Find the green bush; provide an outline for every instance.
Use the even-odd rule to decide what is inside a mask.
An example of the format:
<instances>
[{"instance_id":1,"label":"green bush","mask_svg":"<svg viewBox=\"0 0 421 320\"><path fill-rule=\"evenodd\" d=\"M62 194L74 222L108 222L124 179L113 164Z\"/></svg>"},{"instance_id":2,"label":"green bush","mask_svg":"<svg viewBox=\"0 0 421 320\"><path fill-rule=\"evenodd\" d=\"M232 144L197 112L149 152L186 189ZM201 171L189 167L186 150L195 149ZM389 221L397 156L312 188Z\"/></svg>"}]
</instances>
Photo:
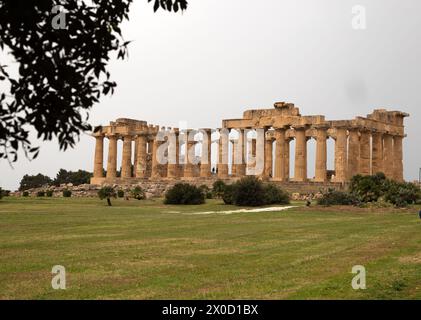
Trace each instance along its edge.
<instances>
[{"instance_id":1,"label":"green bush","mask_svg":"<svg viewBox=\"0 0 421 320\"><path fill-rule=\"evenodd\" d=\"M62 191L63 197L71 197L72 195L72 191L67 189L66 189Z\"/></svg>"},{"instance_id":2,"label":"green bush","mask_svg":"<svg viewBox=\"0 0 421 320\"><path fill-rule=\"evenodd\" d=\"M53 191L51 190L47 190L46 193L47 198L48 197L52 197L53 195Z\"/></svg>"},{"instance_id":3,"label":"green bush","mask_svg":"<svg viewBox=\"0 0 421 320\"><path fill-rule=\"evenodd\" d=\"M226 185L222 180L218 180L213 183L212 190L214 197L218 198L222 198L223 196Z\"/></svg>"},{"instance_id":4,"label":"green bush","mask_svg":"<svg viewBox=\"0 0 421 320\"><path fill-rule=\"evenodd\" d=\"M387 190L385 194L385 200L389 202L398 207L405 207L411 204L416 204L421 198L421 192L419 187L412 183L405 183L407 182L400 183L393 181L389 180L387 184Z\"/></svg>"},{"instance_id":5,"label":"green bush","mask_svg":"<svg viewBox=\"0 0 421 320\"><path fill-rule=\"evenodd\" d=\"M229 204L230 205L234 204L234 194L236 191L236 184L234 183L235 184L227 185L225 187L224 192L222 196L222 200L223 200L225 204Z\"/></svg>"},{"instance_id":6,"label":"green bush","mask_svg":"<svg viewBox=\"0 0 421 320\"><path fill-rule=\"evenodd\" d=\"M205 195L206 199L212 199L213 197L213 195L209 187L208 186L203 184L204 185L199 186L199 188L202 192Z\"/></svg>"},{"instance_id":7,"label":"green bush","mask_svg":"<svg viewBox=\"0 0 421 320\"><path fill-rule=\"evenodd\" d=\"M398 207L404 207L411 204L417 203L421 198L420 188L412 183L401 182L402 183L387 179L383 173L378 173L372 176L365 176L357 175L352 178L350 186L350 191L361 203L376 202L384 200Z\"/></svg>"},{"instance_id":8,"label":"green bush","mask_svg":"<svg viewBox=\"0 0 421 320\"><path fill-rule=\"evenodd\" d=\"M268 184L264 186L265 204L288 204L290 203L290 199L289 194L277 186L273 184Z\"/></svg>"},{"instance_id":9,"label":"green bush","mask_svg":"<svg viewBox=\"0 0 421 320\"><path fill-rule=\"evenodd\" d=\"M29 192L28 191L24 191L22 194L23 197L29 197Z\"/></svg>"},{"instance_id":10,"label":"green bush","mask_svg":"<svg viewBox=\"0 0 421 320\"><path fill-rule=\"evenodd\" d=\"M352 194L347 192L337 191L333 189L328 189L328 191L323 193L322 197L316 200L319 205L327 206L336 205L355 205L359 203L359 202L355 195Z\"/></svg>"},{"instance_id":11,"label":"green bush","mask_svg":"<svg viewBox=\"0 0 421 320\"><path fill-rule=\"evenodd\" d=\"M254 176L250 176L241 179L233 185L233 204L240 206L260 206L265 205L265 189L263 183Z\"/></svg>"},{"instance_id":12,"label":"green bush","mask_svg":"<svg viewBox=\"0 0 421 320\"><path fill-rule=\"evenodd\" d=\"M2 199L3 195L3 191L1 187L0 189L0 199Z\"/></svg>"},{"instance_id":13,"label":"green bush","mask_svg":"<svg viewBox=\"0 0 421 320\"><path fill-rule=\"evenodd\" d=\"M183 204L185 205L190 204L201 204L205 203L205 196L203 192L197 187L193 185L186 183L179 183L176 184L166 192L165 197L164 204Z\"/></svg>"},{"instance_id":14,"label":"green bush","mask_svg":"<svg viewBox=\"0 0 421 320\"><path fill-rule=\"evenodd\" d=\"M117 195L119 198L123 198L125 194L123 190L122 191L121 189L117 191Z\"/></svg>"},{"instance_id":15,"label":"green bush","mask_svg":"<svg viewBox=\"0 0 421 320\"><path fill-rule=\"evenodd\" d=\"M115 191L112 187L106 186L104 187L102 187L98 192L98 196L101 200L106 199L107 201L108 206L112 206L111 199L112 198L116 198L116 196L117 196Z\"/></svg>"},{"instance_id":16,"label":"green bush","mask_svg":"<svg viewBox=\"0 0 421 320\"><path fill-rule=\"evenodd\" d=\"M38 191L37 193L37 197L44 197L45 195L45 191Z\"/></svg>"},{"instance_id":17,"label":"green bush","mask_svg":"<svg viewBox=\"0 0 421 320\"><path fill-rule=\"evenodd\" d=\"M378 173L372 176L367 176L357 175L352 178L350 184L349 191L358 198L358 200L365 203L370 202L376 201L386 193L387 189L387 181L388 181L383 173Z\"/></svg>"},{"instance_id":18,"label":"green bush","mask_svg":"<svg viewBox=\"0 0 421 320\"><path fill-rule=\"evenodd\" d=\"M131 190L131 197L138 200L142 200L146 198L146 196L144 190L139 186L137 186Z\"/></svg>"}]
</instances>

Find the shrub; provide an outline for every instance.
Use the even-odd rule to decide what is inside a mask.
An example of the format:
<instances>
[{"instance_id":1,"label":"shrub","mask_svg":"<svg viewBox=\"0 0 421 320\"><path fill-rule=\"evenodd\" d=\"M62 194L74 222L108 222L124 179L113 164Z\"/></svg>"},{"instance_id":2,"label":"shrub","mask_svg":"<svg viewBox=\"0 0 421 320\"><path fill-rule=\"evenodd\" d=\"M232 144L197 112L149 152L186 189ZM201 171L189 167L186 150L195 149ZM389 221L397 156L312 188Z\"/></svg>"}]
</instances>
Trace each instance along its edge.
<instances>
[{"instance_id":1,"label":"shrub","mask_svg":"<svg viewBox=\"0 0 421 320\"><path fill-rule=\"evenodd\" d=\"M225 204L229 204L230 205L234 204L234 194L236 191L236 184L232 184L230 185L226 185L222 196L222 200L223 200Z\"/></svg>"},{"instance_id":2,"label":"shrub","mask_svg":"<svg viewBox=\"0 0 421 320\"><path fill-rule=\"evenodd\" d=\"M112 206L111 199L112 198L116 198L116 194L115 190L111 187L107 186L103 187L98 191L98 196L101 200L106 199L107 201L108 206Z\"/></svg>"},{"instance_id":3,"label":"shrub","mask_svg":"<svg viewBox=\"0 0 421 320\"><path fill-rule=\"evenodd\" d=\"M45 191L38 191L37 193L37 197L44 197L45 195Z\"/></svg>"},{"instance_id":4,"label":"shrub","mask_svg":"<svg viewBox=\"0 0 421 320\"><path fill-rule=\"evenodd\" d=\"M47 198L48 197L52 197L53 195L53 191L51 190L47 190L46 193Z\"/></svg>"},{"instance_id":5,"label":"shrub","mask_svg":"<svg viewBox=\"0 0 421 320\"><path fill-rule=\"evenodd\" d=\"M347 192L337 191L333 189L328 189L328 191L324 193L321 194L323 194L321 198L317 199L317 203L320 205L328 206L335 205L354 205L359 203L358 199L352 194Z\"/></svg>"},{"instance_id":6,"label":"shrub","mask_svg":"<svg viewBox=\"0 0 421 320\"><path fill-rule=\"evenodd\" d=\"M262 182L253 176L249 176L241 179L233 185L232 196L233 200L233 204L240 206L260 206L265 204L265 189Z\"/></svg>"},{"instance_id":7,"label":"shrub","mask_svg":"<svg viewBox=\"0 0 421 320\"><path fill-rule=\"evenodd\" d=\"M213 183L212 190L214 197L218 198L222 198L226 185L222 180L218 180Z\"/></svg>"},{"instance_id":8,"label":"shrub","mask_svg":"<svg viewBox=\"0 0 421 320\"><path fill-rule=\"evenodd\" d=\"M28 191L24 191L22 194L23 197L28 197L29 196L29 192Z\"/></svg>"},{"instance_id":9,"label":"shrub","mask_svg":"<svg viewBox=\"0 0 421 320\"><path fill-rule=\"evenodd\" d=\"M387 186L387 190L385 194L385 200L389 202L398 207L405 207L411 204L416 204L421 198L421 192L419 187L412 183L405 183L407 182L400 183L393 181L388 181Z\"/></svg>"},{"instance_id":10,"label":"shrub","mask_svg":"<svg viewBox=\"0 0 421 320\"><path fill-rule=\"evenodd\" d=\"M131 190L131 195L133 198L138 200L142 200L146 198L145 192L143 190L140 186L137 186Z\"/></svg>"},{"instance_id":11,"label":"shrub","mask_svg":"<svg viewBox=\"0 0 421 320\"><path fill-rule=\"evenodd\" d=\"M67 189L65 189L62 191L63 197L71 197L72 195L72 191Z\"/></svg>"},{"instance_id":12,"label":"shrub","mask_svg":"<svg viewBox=\"0 0 421 320\"><path fill-rule=\"evenodd\" d=\"M208 186L203 184L204 185L199 186L199 188L202 192L205 195L206 199L212 199L213 197L213 195L209 187Z\"/></svg>"},{"instance_id":13,"label":"shrub","mask_svg":"<svg viewBox=\"0 0 421 320\"><path fill-rule=\"evenodd\" d=\"M1 187L0 189L0 200L2 197L6 197L10 196L10 192L12 191L8 190L3 190Z\"/></svg>"},{"instance_id":14,"label":"shrub","mask_svg":"<svg viewBox=\"0 0 421 320\"><path fill-rule=\"evenodd\" d=\"M122 191L121 189L117 191L117 195L119 198L123 198L125 194L123 190Z\"/></svg>"},{"instance_id":15,"label":"shrub","mask_svg":"<svg viewBox=\"0 0 421 320\"><path fill-rule=\"evenodd\" d=\"M378 173L372 176L367 176L357 175L352 178L350 186L349 191L357 197L359 201L364 202L370 202L377 201L380 197L384 195L387 189L387 181L388 181L383 173Z\"/></svg>"},{"instance_id":16,"label":"shrub","mask_svg":"<svg viewBox=\"0 0 421 320\"><path fill-rule=\"evenodd\" d=\"M185 183L176 184L166 192L165 197L164 204L183 204L185 205L190 204L202 204L205 202L205 198L204 194L201 189L195 186Z\"/></svg>"},{"instance_id":17,"label":"shrub","mask_svg":"<svg viewBox=\"0 0 421 320\"><path fill-rule=\"evenodd\" d=\"M290 202L289 194L277 186L273 184L268 184L264 186L265 204L289 204Z\"/></svg>"}]
</instances>

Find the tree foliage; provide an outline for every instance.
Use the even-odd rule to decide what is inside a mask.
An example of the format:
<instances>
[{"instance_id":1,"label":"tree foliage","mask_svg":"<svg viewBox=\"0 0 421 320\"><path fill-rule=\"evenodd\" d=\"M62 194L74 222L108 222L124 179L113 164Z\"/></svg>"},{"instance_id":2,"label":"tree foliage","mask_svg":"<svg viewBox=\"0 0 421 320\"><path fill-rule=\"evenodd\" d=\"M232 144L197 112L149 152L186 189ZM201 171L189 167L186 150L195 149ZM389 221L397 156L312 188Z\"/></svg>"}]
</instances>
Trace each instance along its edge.
<instances>
[{"instance_id":1,"label":"tree foliage","mask_svg":"<svg viewBox=\"0 0 421 320\"><path fill-rule=\"evenodd\" d=\"M116 198L117 196L116 192L112 187L108 186L103 186L98 192L98 196L101 200L106 199L107 201L108 206L112 206L111 199L112 198Z\"/></svg>"},{"instance_id":2,"label":"tree foliage","mask_svg":"<svg viewBox=\"0 0 421 320\"><path fill-rule=\"evenodd\" d=\"M20 182L19 191L22 191L27 190L33 188L38 188L46 185L50 185L52 182L51 178L47 176L40 173L36 175L24 175Z\"/></svg>"},{"instance_id":3,"label":"tree foliage","mask_svg":"<svg viewBox=\"0 0 421 320\"><path fill-rule=\"evenodd\" d=\"M71 183L76 186L82 184L89 184L90 182L90 178L92 177L92 173L84 170L72 171L68 171L64 169L60 169L56 176L55 180L54 178L54 183L57 187L61 184L66 184Z\"/></svg>"},{"instance_id":4,"label":"tree foliage","mask_svg":"<svg viewBox=\"0 0 421 320\"><path fill-rule=\"evenodd\" d=\"M36 158L40 148L32 146L29 140L29 129L35 129L38 139L50 140L57 137L61 151L74 146L82 132L92 129L88 121L89 111L102 95L112 94L117 84L111 78L107 66L112 54L116 54L117 58L124 59L127 55L127 46L129 42L123 39L120 24L128 18L128 13L132 0L96 0L88 1L66 0L0 0L0 48L11 54L18 66L18 75L13 75L6 66L0 63L0 81L10 92L0 93L0 158L6 158L10 161L17 161L19 147L23 150L28 158ZM170 11L184 10L187 6L187 0L154 0L154 11L160 8ZM65 28L53 28L52 22L58 15L52 9L61 4L61 9L65 14Z\"/></svg>"}]
</instances>

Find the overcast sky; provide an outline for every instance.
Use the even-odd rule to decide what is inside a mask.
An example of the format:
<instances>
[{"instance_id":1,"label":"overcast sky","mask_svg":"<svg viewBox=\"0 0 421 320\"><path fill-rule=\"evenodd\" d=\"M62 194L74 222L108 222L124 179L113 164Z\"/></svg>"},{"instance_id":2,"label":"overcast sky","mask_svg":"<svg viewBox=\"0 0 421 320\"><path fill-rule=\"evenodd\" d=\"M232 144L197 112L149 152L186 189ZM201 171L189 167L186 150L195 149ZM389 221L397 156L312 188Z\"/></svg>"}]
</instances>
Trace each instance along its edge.
<instances>
[{"instance_id":1,"label":"overcast sky","mask_svg":"<svg viewBox=\"0 0 421 320\"><path fill-rule=\"evenodd\" d=\"M417 179L420 166L421 106L421 2L417 0L259 0L189 0L188 10L181 15L159 11L154 14L152 5L145 0L137 0L131 9L130 20L122 28L126 40L133 40L129 47L129 60L113 60L110 64L111 73L118 86L114 96L105 98L93 108L90 119L93 125L104 124L121 117L145 120L153 124L176 126L183 120L191 127L220 127L222 119L241 117L244 110L252 108L270 108L276 100L296 103L303 115L323 114L330 120L349 119L370 113L376 108L405 111L412 115L406 119L407 138L404 145L405 178L409 180ZM12 169L6 161L0 162L0 187L16 189L23 175L42 173L54 177L60 168L93 170L94 139L84 133L75 149L60 153L57 142L32 141L42 147L39 158L30 162L22 156ZM365 6L367 14L367 29L355 31L352 26L352 9L356 4ZM314 173L314 146L312 142L309 146L309 177ZM2 57L2 63L10 63L10 58ZM330 154L329 167L333 166Z\"/></svg>"}]
</instances>

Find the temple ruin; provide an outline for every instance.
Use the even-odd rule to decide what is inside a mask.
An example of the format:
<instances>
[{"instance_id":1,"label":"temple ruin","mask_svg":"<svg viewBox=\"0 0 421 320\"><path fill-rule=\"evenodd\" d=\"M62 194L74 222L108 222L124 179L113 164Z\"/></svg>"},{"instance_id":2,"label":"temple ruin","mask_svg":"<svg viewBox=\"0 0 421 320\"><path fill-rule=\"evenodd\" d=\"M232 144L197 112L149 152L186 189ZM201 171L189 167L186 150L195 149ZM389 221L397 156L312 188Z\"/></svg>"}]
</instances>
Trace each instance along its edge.
<instances>
[{"instance_id":1,"label":"temple ruin","mask_svg":"<svg viewBox=\"0 0 421 320\"><path fill-rule=\"evenodd\" d=\"M143 121L128 119L118 119L107 126L100 127L93 135L96 140L94 167L94 173L91 184L135 184L143 181L160 180L194 180L237 179L247 175L256 175L266 180L286 183L299 182L343 184L349 181L355 174L368 175L383 171L388 178L403 182L403 158L404 118L410 115L403 112L378 109L365 117L357 117L352 120L327 120L322 115L302 116L298 108L290 103L279 102L274 104L274 108L250 110L245 111L241 119L228 119L222 121L222 127L218 129L183 129L155 126ZM308 178L307 143L309 139L316 139L315 174L314 178ZM335 141L334 154L334 169L331 173L327 169L327 138L331 138ZM290 143L295 139L294 176L290 178ZM121 170L117 167L118 139L123 141L121 163ZM109 140L107 162L104 171L104 138ZM219 148L212 148L212 144L217 144Z\"/></svg>"}]
</instances>

